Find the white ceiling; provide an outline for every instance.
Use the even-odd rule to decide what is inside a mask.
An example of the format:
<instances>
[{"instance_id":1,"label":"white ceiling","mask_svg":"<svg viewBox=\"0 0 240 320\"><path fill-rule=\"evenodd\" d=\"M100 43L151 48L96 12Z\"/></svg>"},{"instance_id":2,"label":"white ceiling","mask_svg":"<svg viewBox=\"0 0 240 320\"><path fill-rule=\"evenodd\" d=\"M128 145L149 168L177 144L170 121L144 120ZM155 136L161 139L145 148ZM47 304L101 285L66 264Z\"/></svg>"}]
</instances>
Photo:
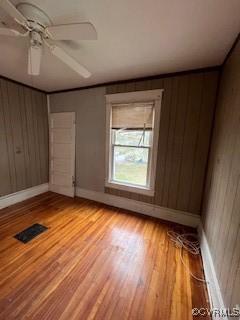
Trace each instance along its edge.
<instances>
[{"instance_id":1,"label":"white ceiling","mask_svg":"<svg viewBox=\"0 0 240 320\"><path fill-rule=\"evenodd\" d=\"M98 35L98 41L81 41L69 43L61 43L59 44L81 63L88 68L92 75L88 80L82 78L45 50L41 68L41 75L37 77L31 77L27 75L27 39L6 37L0 36L0 74L7 77L44 90L49 91L85 86L106 82L207 67L221 64L240 30L240 0L234 0L83 0L31 0L30 2L44 10L55 24L83 21L90 21L95 25ZM0 11L0 20L11 25L12 21L4 12ZM11 1L15 4L26 1Z\"/></svg>"}]
</instances>

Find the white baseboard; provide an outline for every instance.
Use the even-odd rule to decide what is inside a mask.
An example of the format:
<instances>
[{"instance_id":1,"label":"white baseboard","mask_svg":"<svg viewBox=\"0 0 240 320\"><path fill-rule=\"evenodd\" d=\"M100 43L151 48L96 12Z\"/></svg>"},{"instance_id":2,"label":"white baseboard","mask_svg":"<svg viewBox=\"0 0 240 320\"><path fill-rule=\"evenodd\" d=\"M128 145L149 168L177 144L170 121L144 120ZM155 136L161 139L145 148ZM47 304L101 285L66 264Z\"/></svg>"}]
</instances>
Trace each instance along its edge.
<instances>
[{"instance_id":1,"label":"white baseboard","mask_svg":"<svg viewBox=\"0 0 240 320\"><path fill-rule=\"evenodd\" d=\"M40 194L48 191L49 189L49 185L50 184L47 183L43 184L36 186L23 190L4 196L0 197L0 209L2 209L9 206L14 204L25 200Z\"/></svg>"},{"instance_id":2,"label":"white baseboard","mask_svg":"<svg viewBox=\"0 0 240 320\"><path fill-rule=\"evenodd\" d=\"M200 221L200 216L196 215L190 213L172 209L162 207L134 200L116 196L106 193L87 190L86 189L76 188L76 195L80 197L92 200L109 205L125 209L136 212L142 214L154 217L188 226L195 227L195 228L199 225Z\"/></svg>"},{"instance_id":3,"label":"white baseboard","mask_svg":"<svg viewBox=\"0 0 240 320\"><path fill-rule=\"evenodd\" d=\"M202 258L203 262L204 270L206 279L208 282L207 286L208 292L210 298L211 308L224 309L225 309L224 303L221 292L219 284L216 273L214 264L208 243L202 224L200 223L198 227L198 232L200 241ZM221 318L217 317L213 318L216 319L222 319L222 316ZM227 319L226 317L223 319Z\"/></svg>"}]
</instances>

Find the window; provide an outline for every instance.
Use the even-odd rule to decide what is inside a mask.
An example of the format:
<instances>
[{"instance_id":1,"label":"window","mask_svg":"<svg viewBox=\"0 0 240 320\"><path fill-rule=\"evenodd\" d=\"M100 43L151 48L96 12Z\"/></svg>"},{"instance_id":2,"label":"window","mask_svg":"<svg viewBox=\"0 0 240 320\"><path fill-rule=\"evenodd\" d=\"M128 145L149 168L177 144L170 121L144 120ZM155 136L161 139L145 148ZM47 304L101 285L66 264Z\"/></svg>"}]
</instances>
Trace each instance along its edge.
<instances>
[{"instance_id":1,"label":"window","mask_svg":"<svg viewBox=\"0 0 240 320\"><path fill-rule=\"evenodd\" d=\"M154 195L155 173L156 169L157 151L161 98L162 94L162 90L150 90L146 91L132 92L127 93L110 95L106 95L107 105L107 167L106 186L150 195Z\"/></svg>"}]
</instances>

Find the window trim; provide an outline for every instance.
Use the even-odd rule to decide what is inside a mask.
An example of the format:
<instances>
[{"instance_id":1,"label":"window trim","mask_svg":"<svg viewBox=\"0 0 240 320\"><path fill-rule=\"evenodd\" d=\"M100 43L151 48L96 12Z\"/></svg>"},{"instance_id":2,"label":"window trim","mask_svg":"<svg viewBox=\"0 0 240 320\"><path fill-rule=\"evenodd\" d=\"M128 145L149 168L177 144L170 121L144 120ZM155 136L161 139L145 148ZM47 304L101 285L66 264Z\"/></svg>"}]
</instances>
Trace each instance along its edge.
<instances>
[{"instance_id":1,"label":"window trim","mask_svg":"<svg viewBox=\"0 0 240 320\"><path fill-rule=\"evenodd\" d=\"M106 166L105 183L105 187L137 193L152 196L154 196L155 192L156 168L157 164L158 144L160 121L161 105L162 99L163 89L156 89L154 90L138 91L105 95L106 101ZM148 169L150 171L149 180L149 186L147 187L126 183L110 180L112 176L112 150L110 153L110 146L112 149L111 136L111 118L112 104L116 104L138 102L147 102L149 101L154 101L154 111L153 134L153 144L150 150L150 154L152 150L151 160L149 164Z\"/></svg>"}]
</instances>

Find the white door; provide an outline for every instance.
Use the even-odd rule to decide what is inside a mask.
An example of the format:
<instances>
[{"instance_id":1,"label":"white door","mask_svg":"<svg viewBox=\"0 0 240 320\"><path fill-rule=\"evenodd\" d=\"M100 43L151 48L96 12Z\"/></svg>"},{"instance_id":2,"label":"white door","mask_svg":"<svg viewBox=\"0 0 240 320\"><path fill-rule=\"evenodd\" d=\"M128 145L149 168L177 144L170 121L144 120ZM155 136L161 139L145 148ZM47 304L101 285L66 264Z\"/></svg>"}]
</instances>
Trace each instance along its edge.
<instances>
[{"instance_id":1,"label":"white door","mask_svg":"<svg viewBox=\"0 0 240 320\"><path fill-rule=\"evenodd\" d=\"M75 182L75 112L66 112L64 113L50 113L50 120L49 118L50 126L49 130L50 140L50 190L54 192L66 195L74 198L75 190L74 186Z\"/></svg>"}]
</instances>

